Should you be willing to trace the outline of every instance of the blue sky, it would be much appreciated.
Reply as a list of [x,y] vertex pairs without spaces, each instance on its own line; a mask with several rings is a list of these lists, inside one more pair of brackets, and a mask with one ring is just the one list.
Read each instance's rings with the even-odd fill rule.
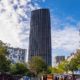
[[80,13],[80,7],[79,9],[80,5],[80,0],[46,0],[46,2],[45,3],[41,3],[39,4],[43,7],[49,8],[54,11],[53,14],[57,14],[56,15],[62,18],[67,16],[71,16],[77,19],[80,19],[79,17]]
[[50,9],[51,17],[51,31],[52,47],[52,52],[53,56],[52,56],[54,59],[54,56],[59,55],[63,55],[67,56],[71,54],[70,53],[74,52],[75,50],[79,48],[79,40],[80,42],[79,30],[78,30],[80,27],[80,15],[79,17],[80,13],[80,0],[0,0],[0,40],[1,40],[7,43],[11,44],[11,46],[15,47],[19,47],[23,48],[28,49],[29,39],[30,22],[30,14],[32,10],[43,8],[48,8]]

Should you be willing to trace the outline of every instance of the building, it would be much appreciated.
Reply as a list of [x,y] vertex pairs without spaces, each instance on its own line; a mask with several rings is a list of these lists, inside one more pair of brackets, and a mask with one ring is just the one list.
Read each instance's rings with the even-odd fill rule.
[[66,60],[69,61],[71,61],[72,58],[76,57],[77,53],[80,53],[80,49],[77,49],[75,52],[70,54],[70,56],[68,56]]
[[43,58],[47,65],[51,65],[51,59],[52,61],[51,56],[51,33],[50,18],[50,13],[48,9],[37,9],[39,10],[35,10],[31,12],[31,16],[30,31],[29,46],[29,60],[34,56],[39,56]]
[[17,48],[9,47],[8,48],[8,53],[9,51],[8,59],[10,59],[12,63],[14,63],[25,62],[26,58],[26,51],[27,53],[26,49]]
[[67,57],[66,61],[67,59],[67,61],[71,61],[71,59],[75,57],[75,53],[71,53],[71,55]]
[[65,60],[65,56],[56,56],[55,58],[56,64],[60,64],[62,60],[63,62]]

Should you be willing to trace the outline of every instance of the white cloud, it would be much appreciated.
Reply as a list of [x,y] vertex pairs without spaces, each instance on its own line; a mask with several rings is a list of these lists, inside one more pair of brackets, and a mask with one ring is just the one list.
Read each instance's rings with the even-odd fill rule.
[[51,19],[52,25],[51,23],[52,29],[52,48],[55,49],[63,49],[67,51],[67,50],[71,52],[72,51],[77,50],[75,49],[79,48],[79,44],[80,38],[79,34],[80,22],[73,18],[74,17],[69,16],[62,19],[53,14],[51,15]]
[[79,39],[80,41],[79,31],[77,29],[70,26],[67,27],[65,27],[62,31],[61,29],[55,30],[52,31],[52,48],[57,49],[61,48],[65,50],[72,51],[78,48],[79,48]]
[[[3,40],[3,41],[12,44],[14,46],[20,45],[20,41],[18,36],[18,33],[19,33],[19,24],[16,23],[16,18],[15,17],[12,18],[15,20],[13,23],[11,19],[9,16],[6,16],[6,12],[5,15],[3,14],[0,17],[0,40]],[[16,24],[15,24],[16,23]]]
[[28,41],[29,34],[29,30],[30,24],[29,25],[30,20],[29,22],[30,18],[30,11],[40,7],[38,5],[37,3],[34,4],[30,1],[32,0],[0,0],[0,40],[5,41],[3,42],[9,43],[13,46],[18,47],[22,47],[24,48],[28,46],[28,42],[25,41]]
[[43,0],[43,2],[46,2],[46,0]]

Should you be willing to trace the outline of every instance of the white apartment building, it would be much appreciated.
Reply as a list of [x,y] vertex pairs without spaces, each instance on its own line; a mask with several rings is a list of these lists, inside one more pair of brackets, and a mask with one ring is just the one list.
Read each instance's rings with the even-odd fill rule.
[[72,61],[70,60],[76,56],[79,51],[80,53],[80,49],[78,49],[73,53],[71,53],[71,55],[67,57],[66,61],[67,60],[68,61]]
[[8,47],[8,51],[9,53],[8,57],[11,61],[12,63],[16,63],[25,62],[26,58],[26,56],[27,50],[25,49],[18,48]]
[[71,59],[75,57],[75,53],[71,53],[71,55],[67,57],[67,61],[71,61]]

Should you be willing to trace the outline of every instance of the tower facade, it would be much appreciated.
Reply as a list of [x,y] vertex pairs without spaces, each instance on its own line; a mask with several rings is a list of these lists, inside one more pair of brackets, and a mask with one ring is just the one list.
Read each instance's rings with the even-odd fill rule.
[[51,56],[51,33],[50,18],[50,13],[48,9],[37,9],[39,10],[35,10],[31,12],[31,16],[30,29],[29,45],[29,58],[28,56],[29,60],[34,56],[39,56],[45,61],[47,65],[51,65],[51,59],[52,61]]

